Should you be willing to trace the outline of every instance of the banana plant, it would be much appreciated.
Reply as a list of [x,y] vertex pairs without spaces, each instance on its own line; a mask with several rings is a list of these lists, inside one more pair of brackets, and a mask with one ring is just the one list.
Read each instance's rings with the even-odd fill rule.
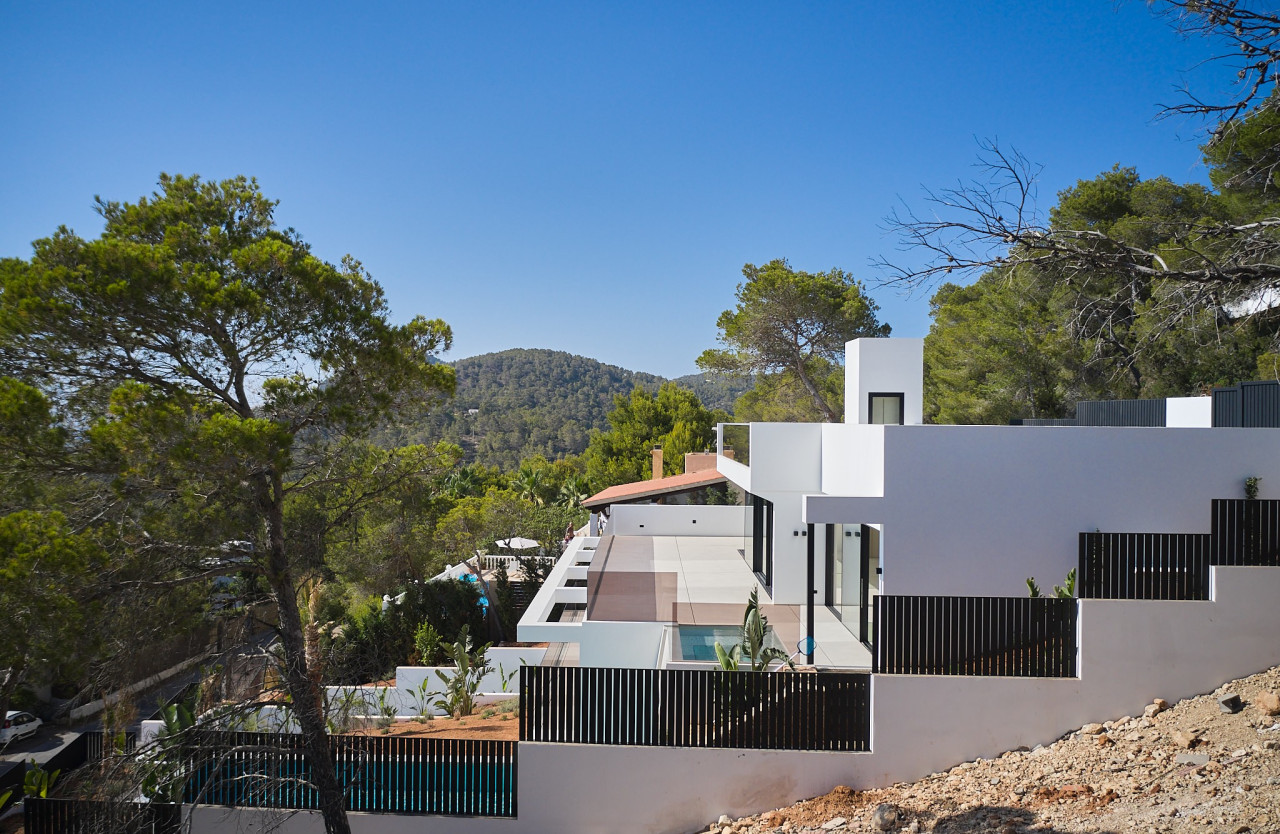
[[452,658],[456,669],[449,674],[437,669],[436,674],[445,686],[443,695],[434,705],[453,717],[466,717],[474,712],[476,695],[481,681],[492,668],[484,657],[486,646],[473,652],[468,627],[464,626],[459,633],[459,640],[452,644],[441,644]]
[[[39,766],[33,758],[24,776],[23,793],[25,797],[47,798],[49,792],[60,773],[59,769],[50,773]],[[1,806],[4,801],[0,801]]]
[[184,766],[187,750],[191,744],[190,734],[196,723],[192,711],[185,705],[175,704],[163,708],[161,715],[163,725],[157,734],[154,749],[147,759],[147,766],[141,789],[142,794],[152,801],[171,802],[182,802],[187,776]]
[[726,649],[718,642],[714,646],[721,669],[728,671],[737,671],[744,668],[753,671],[767,671],[774,662],[782,662],[789,668],[794,669],[794,663],[784,651],[774,646],[767,646],[770,627],[766,616],[761,612],[757,587],[750,592],[740,631],[740,641]]

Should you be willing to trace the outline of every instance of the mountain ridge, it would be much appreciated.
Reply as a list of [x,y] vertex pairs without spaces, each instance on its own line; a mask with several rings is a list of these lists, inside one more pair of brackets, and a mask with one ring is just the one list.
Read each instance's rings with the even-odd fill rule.
[[454,368],[458,385],[454,396],[411,424],[397,427],[398,443],[443,439],[462,446],[467,461],[514,469],[522,459],[539,453],[553,459],[583,452],[593,429],[608,429],[607,417],[616,394],[629,395],[633,389],[640,386],[652,392],[668,380],[696,394],[707,407],[732,411],[733,403],[751,383],[695,373],[670,380],[658,375],[630,370],[565,351],[537,348],[514,348],[443,362]]

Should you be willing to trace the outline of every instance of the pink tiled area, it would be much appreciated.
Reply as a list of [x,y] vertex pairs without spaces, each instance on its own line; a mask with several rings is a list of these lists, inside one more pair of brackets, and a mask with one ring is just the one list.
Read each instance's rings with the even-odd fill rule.
[[[617,536],[604,538],[588,571],[587,621],[642,622],[671,622],[690,625],[740,625],[749,593],[760,585],[744,559],[742,538]],[[815,609],[816,663],[829,666],[869,668],[870,655],[829,610],[821,606]],[[763,588],[758,588],[763,611],[784,647],[794,648],[805,633],[803,606],[775,605]]]

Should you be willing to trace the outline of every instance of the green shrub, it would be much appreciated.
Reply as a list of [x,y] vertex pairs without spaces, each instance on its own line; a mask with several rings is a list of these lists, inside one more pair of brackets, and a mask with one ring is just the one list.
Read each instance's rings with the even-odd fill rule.
[[441,645],[442,638],[439,632],[430,622],[424,621],[420,625],[415,633],[414,641],[419,664],[426,666],[440,666],[446,656]]

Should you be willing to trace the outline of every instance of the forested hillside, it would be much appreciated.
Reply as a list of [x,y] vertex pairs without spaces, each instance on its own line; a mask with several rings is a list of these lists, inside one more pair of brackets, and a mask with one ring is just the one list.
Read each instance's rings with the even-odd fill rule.
[[[445,439],[463,447],[467,460],[513,470],[525,459],[540,453],[550,459],[584,452],[592,428],[607,429],[606,415],[613,407],[614,394],[628,395],[638,386],[655,393],[665,379],[655,375],[628,370],[564,352],[541,349],[515,349],[453,361],[458,386],[455,397],[412,425],[400,427],[393,440],[398,443]],[[679,386],[695,392],[708,408],[731,408],[734,400],[747,387],[697,374],[675,380]]]

